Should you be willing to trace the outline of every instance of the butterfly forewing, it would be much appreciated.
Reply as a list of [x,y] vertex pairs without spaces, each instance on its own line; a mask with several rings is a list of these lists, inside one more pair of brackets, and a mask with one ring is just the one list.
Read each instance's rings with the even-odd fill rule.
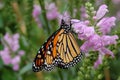
[[34,60],[33,65],[33,71],[37,72],[43,70],[47,70],[48,71],[53,69],[57,62],[54,61],[57,56],[56,48],[59,35],[64,32],[63,31],[63,30],[60,29],[58,30],[54,33],[53,32],[52,37],[51,35],[48,39],[39,50]]

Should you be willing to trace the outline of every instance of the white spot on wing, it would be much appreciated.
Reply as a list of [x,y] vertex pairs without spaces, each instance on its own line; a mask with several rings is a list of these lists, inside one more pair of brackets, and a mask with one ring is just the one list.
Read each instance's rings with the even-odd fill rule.
[[46,53],[50,55],[52,53],[50,51],[46,51],[48,52]]
[[37,52],[40,53],[40,51]]

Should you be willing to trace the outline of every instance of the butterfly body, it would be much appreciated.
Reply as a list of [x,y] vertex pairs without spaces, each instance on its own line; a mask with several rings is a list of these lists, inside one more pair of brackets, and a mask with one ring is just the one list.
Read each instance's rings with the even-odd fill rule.
[[82,53],[81,55],[81,53],[78,45],[77,44],[77,43],[71,31],[71,29],[70,25],[67,25],[64,21],[63,19],[61,22],[61,26],[56,32],[51,35],[48,39],[38,51],[38,52],[33,62],[33,67],[32,67],[34,72],[39,72],[37,71],[45,70],[49,71],[53,69],[56,66],[60,68],[61,68],[65,69],[75,65],[76,64],[80,61]]

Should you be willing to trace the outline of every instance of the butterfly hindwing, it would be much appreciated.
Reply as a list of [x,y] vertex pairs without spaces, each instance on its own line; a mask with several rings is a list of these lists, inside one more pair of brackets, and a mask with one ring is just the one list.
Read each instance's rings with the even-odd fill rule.
[[70,32],[66,33],[68,34],[61,34],[60,38],[61,36],[61,40],[58,41],[59,44],[60,42],[60,46],[58,48],[58,52],[60,56],[59,57],[61,60],[61,62],[59,62],[58,67],[63,68],[68,68],[75,65],[76,64],[80,61],[82,53],[81,55],[81,53],[78,45],[77,44],[77,43],[72,33]]

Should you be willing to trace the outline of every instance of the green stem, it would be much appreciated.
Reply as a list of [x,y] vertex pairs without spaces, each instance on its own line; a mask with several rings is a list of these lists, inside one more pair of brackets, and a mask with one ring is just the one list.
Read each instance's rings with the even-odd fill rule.
[[50,29],[46,15],[45,5],[44,0],[39,0],[40,6],[41,6],[42,14],[42,19],[44,20],[41,20],[43,24],[44,27],[42,28],[45,28],[47,30],[48,34],[50,33]]

